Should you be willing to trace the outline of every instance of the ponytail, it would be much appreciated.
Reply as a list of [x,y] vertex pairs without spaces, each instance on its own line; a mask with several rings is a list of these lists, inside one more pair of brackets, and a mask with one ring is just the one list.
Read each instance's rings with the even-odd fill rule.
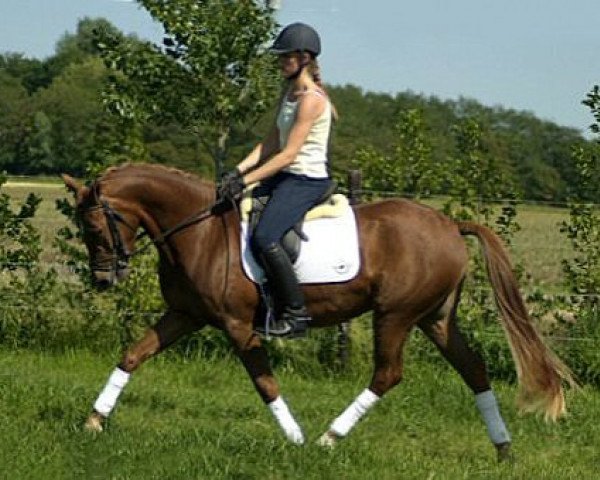
[[[311,75],[313,80],[317,86],[326,92],[322,79],[319,64],[316,58],[313,57],[307,67]],[[332,102],[331,103],[332,120],[337,121],[339,117],[337,110]]]
[[322,82],[322,79],[320,70],[320,66],[317,59],[316,58],[312,58],[308,66],[310,74],[311,74],[313,80],[318,86],[324,90],[324,86]]

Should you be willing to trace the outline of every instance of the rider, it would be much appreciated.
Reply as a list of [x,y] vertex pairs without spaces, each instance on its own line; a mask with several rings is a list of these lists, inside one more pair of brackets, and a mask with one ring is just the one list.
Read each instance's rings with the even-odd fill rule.
[[286,83],[275,123],[269,133],[235,169],[224,176],[219,189],[220,196],[237,198],[246,186],[260,180],[260,193],[270,195],[250,242],[253,252],[263,267],[276,298],[276,321],[269,333],[275,336],[300,336],[304,334],[311,318],[305,306],[304,298],[291,262],[280,242],[285,233],[292,228],[332,185],[327,166],[328,145],[332,116],[332,106],[320,80],[319,69],[316,59],[321,50],[319,34],[311,27],[302,23],[295,23],[283,28],[270,50],[278,56],[279,66]]

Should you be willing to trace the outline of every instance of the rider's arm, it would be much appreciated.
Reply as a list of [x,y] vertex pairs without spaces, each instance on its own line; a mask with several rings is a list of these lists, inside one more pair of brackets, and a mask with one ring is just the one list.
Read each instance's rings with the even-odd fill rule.
[[273,125],[265,139],[254,148],[251,153],[246,156],[244,160],[239,163],[236,168],[243,174],[251,170],[261,163],[266,159],[275,154],[279,151],[279,131],[276,125]]
[[306,139],[314,122],[323,112],[326,105],[326,101],[323,97],[315,95],[306,95],[302,97],[298,106],[297,117],[290,131],[287,143],[284,149],[275,154],[271,159],[250,172],[244,175],[244,180],[247,185],[262,180],[271,176],[291,164],[295,159]]

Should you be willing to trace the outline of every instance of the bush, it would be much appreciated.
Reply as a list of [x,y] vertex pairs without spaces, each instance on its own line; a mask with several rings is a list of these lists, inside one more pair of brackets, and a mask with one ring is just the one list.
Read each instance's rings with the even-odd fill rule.
[[[563,322],[562,328],[565,339],[561,348],[563,354],[582,382],[600,385],[600,324],[598,315],[600,284],[600,215],[599,206],[591,203],[598,200],[598,183],[600,179],[600,137],[595,140],[594,145],[587,148],[574,148],[573,158],[576,169],[577,183],[577,191],[571,196],[569,221],[563,223],[561,229],[570,240],[576,254],[572,261],[564,261],[563,266],[569,289],[584,299],[576,308],[575,322]],[[590,108],[595,119],[590,128],[593,133],[600,134],[600,87],[596,85],[582,103]]]
[[600,386],[600,348],[600,314],[598,301],[586,301],[576,306],[571,306],[571,311],[566,315],[556,314],[557,323],[552,336],[553,345],[560,356],[573,371],[577,379],[581,383]]
[[[53,268],[45,272],[39,261],[42,250],[40,236],[31,222],[42,199],[31,193],[24,203],[14,211],[11,206],[9,195],[0,193],[0,343],[15,347],[24,346],[42,346],[52,342],[52,337],[54,318],[53,312],[40,309],[43,304],[52,304],[49,298],[53,297],[53,292],[56,287],[57,275]],[[7,179],[4,175],[0,175],[0,192]]]

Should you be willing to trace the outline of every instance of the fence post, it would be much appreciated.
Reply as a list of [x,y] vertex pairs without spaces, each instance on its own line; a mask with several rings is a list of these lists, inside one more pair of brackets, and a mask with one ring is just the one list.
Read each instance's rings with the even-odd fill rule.
[[[340,365],[343,370],[347,370],[349,366],[350,348],[350,322],[342,322],[338,328],[338,360]],[[361,187],[361,174],[360,170],[350,170],[348,173],[348,197],[350,205],[355,205],[360,203]]]

